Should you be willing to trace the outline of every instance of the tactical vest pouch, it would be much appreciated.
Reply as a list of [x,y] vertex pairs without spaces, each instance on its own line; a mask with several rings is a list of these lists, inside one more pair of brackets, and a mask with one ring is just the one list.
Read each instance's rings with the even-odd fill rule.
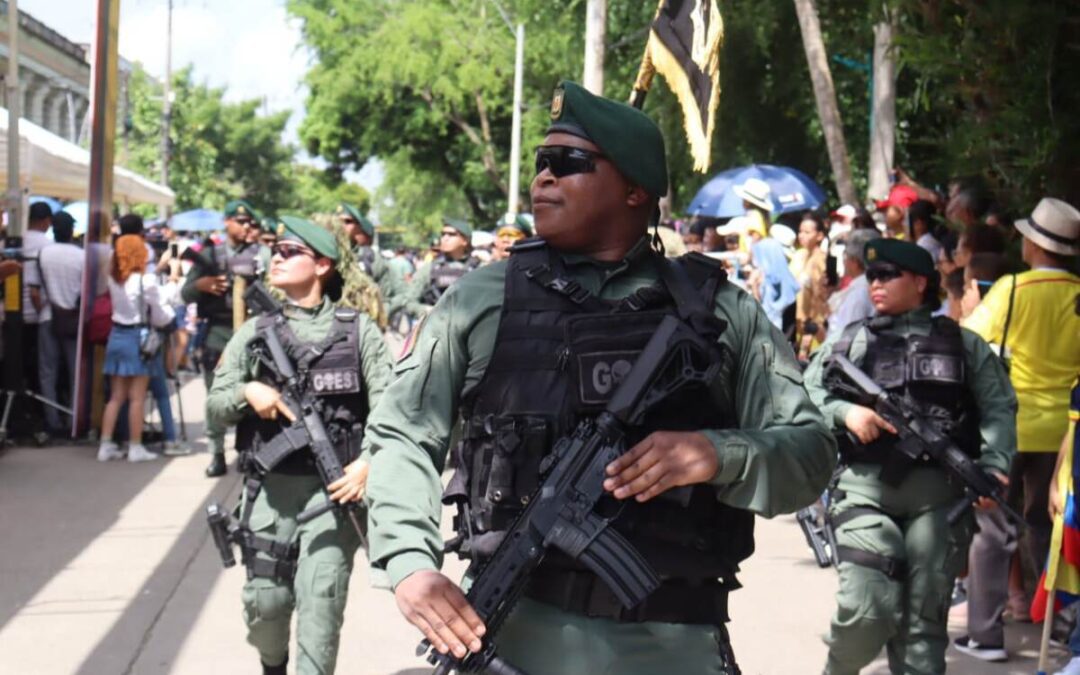
[[641,351],[666,313],[662,312],[635,312],[606,315],[587,314],[569,319],[566,323],[566,362],[577,384],[578,412],[583,415],[598,413],[608,401],[622,379],[631,369]]

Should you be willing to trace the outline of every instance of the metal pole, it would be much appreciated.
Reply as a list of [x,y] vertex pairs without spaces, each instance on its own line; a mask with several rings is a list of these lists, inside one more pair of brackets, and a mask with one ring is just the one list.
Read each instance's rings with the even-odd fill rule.
[[23,201],[19,181],[19,122],[21,115],[21,101],[18,69],[19,47],[19,19],[17,5],[17,0],[7,0],[7,17],[9,41],[8,68],[6,78],[6,101],[8,113],[8,157],[7,161],[8,181],[8,237],[21,237],[24,227],[24,222],[22,205]]
[[[6,246],[13,248],[22,248],[22,234],[25,228],[24,211],[24,201],[19,180],[19,168],[20,146],[19,123],[21,112],[21,100],[18,73],[19,47],[18,43],[19,23],[17,0],[7,0],[7,19],[9,39],[8,68],[5,82],[8,117],[8,156],[7,161],[8,181],[7,204],[8,224]],[[23,339],[23,272],[4,279],[4,302],[5,318],[2,325],[3,347],[9,358],[4,359],[3,370],[3,388],[13,393],[24,390],[23,363],[21,357],[24,348]],[[10,392],[0,424],[0,441],[5,440],[10,407],[15,394]]]
[[518,213],[520,196],[521,144],[521,114],[523,102],[523,64],[525,33],[524,23],[518,23],[516,30],[516,48],[514,82],[510,166],[508,207],[506,217],[508,223],[513,222]]
[[602,95],[604,86],[604,69],[607,7],[607,0],[587,0],[586,7],[585,51],[582,85],[593,94]]
[[[169,165],[171,149],[170,137],[171,115],[171,66],[172,20],[173,0],[167,0],[167,21],[165,70],[163,88],[163,105],[161,151],[162,158],[161,177],[160,181],[162,185],[168,186],[169,180]],[[163,204],[159,210],[159,216],[166,219],[169,215],[169,207]]]

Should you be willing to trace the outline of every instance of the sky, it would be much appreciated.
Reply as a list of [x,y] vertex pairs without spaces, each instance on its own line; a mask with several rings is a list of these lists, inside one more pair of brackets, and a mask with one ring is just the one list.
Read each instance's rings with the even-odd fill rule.
[[[287,16],[284,0],[173,0],[172,67],[177,69],[191,62],[197,80],[226,88],[226,100],[264,99],[269,112],[288,110],[292,112],[285,134],[285,141],[299,146],[297,130],[302,119],[307,92],[302,80],[313,56],[302,46],[299,22]],[[119,53],[126,60],[141,62],[148,72],[158,77],[164,75],[166,55],[167,0],[120,0]],[[19,10],[30,14],[73,42],[91,43],[95,28],[96,0],[19,0]],[[376,166],[347,177],[371,190],[382,177]]]

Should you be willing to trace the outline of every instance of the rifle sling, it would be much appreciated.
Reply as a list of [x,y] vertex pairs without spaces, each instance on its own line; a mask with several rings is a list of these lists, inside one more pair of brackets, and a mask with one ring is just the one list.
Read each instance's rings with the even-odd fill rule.
[[704,580],[700,582],[668,580],[634,608],[625,608],[611,590],[594,574],[586,571],[545,569],[541,567],[530,578],[524,592],[526,596],[565,611],[593,618],[603,618],[623,623],[657,622],[687,624],[720,625],[728,621],[727,600],[729,590],[737,587],[737,582],[725,583],[718,580]]

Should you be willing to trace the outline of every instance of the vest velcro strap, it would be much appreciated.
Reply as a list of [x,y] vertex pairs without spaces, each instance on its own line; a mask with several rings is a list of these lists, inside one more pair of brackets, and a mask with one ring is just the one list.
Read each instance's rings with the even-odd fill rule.
[[299,555],[299,546],[298,541],[290,544],[276,540],[251,534],[248,534],[243,541],[243,545],[247,548],[263,553],[273,558],[280,560],[296,560]]
[[728,621],[727,604],[728,589],[734,587],[718,580],[710,579],[698,582],[682,580],[665,582],[635,608],[625,608],[600,578],[590,572],[567,570],[541,570],[535,572],[525,589],[526,596],[565,611],[593,618],[603,618],[623,623],[662,622],[666,623],[720,625]]
[[879,571],[895,581],[902,581],[906,579],[907,573],[907,566],[906,561],[846,546],[836,546],[837,560],[842,563],[847,562]]

